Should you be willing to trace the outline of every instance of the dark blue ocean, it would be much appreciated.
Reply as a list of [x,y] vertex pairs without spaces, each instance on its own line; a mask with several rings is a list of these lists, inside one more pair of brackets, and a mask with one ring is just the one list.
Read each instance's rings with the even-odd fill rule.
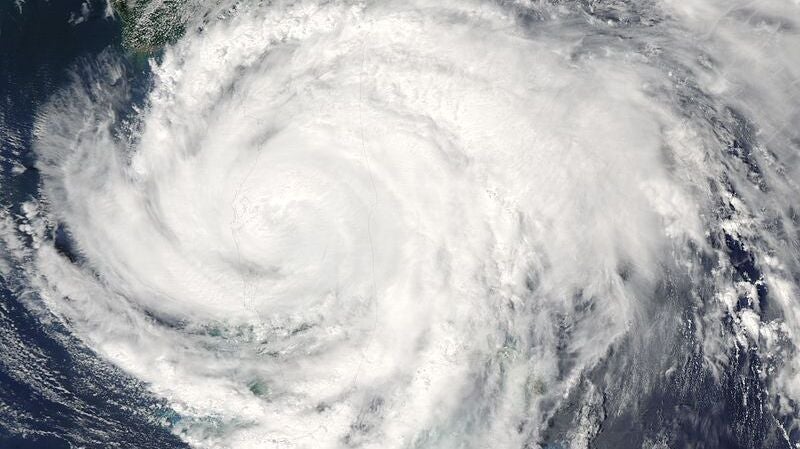
[[[174,448],[187,447],[168,430],[172,414],[165,406],[147,393],[146,387],[107,363],[85,348],[60,325],[32,312],[19,302],[27,293],[15,280],[13,271],[6,276],[0,275],[0,449],[120,448]],[[94,2],[88,20],[71,25],[70,17],[80,17],[82,2],[78,0],[34,0],[17,3],[5,0],[0,5],[0,167],[2,174],[0,201],[12,211],[17,211],[20,203],[37,195],[39,179],[30,150],[32,123],[38,107],[65,82],[69,70],[104,51],[121,54],[119,21],[105,18],[105,2]],[[20,174],[19,164],[26,170]]]
[[[179,417],[161,400],[150,394],[146,385],[120,371],[87,348],[58,321],[28,307],[26,301],[35,300],[12,268],[7,274],[0,274],[0,449],[133,448],[171,449],[189,447],[170,431]],[[70,17],[81,16],[82,0],[28,0],[19,4],[11,0],[1,0],[0,11],[0,205],[13,213],[21,214],[20,204],[37,197],[40,181],[31,147],[32,129],[38,107],[67,82],[71,70],[104,53],[127,61],[136,101],[141,99],[148,82],[147,66],[142,57],[128,54],[122,47],[120,22],[105,15],[105,2],[93,2],[88,20],[70,24]],[[778,421],[769,413],[751,406],[768,400],[758,374],[761,362],[755,351],[731,354],[731,370],[719,384],[702,366],[702,355],[691,352],[696,342],[687,339],[685,346],[673,348],[668,356],[683,360],[683,376],[657,385],[639,399],[638,414],[606,417],[592,447],[613,448],[641,448],[647,436],[667,429],[672,436],[670,448],[790,448],[786,439],[776,438]],[[580,404],[569,402],[555,414],[545,435],[558,442]],[[742,276],[755,279],[759,276],[746,251],[735,242],[727,242],[727,251]],[[625,374],[625,369],[613,366],[614,354],[610,354],[608,366],[601,364],[586,374],[600,386],[611,376]],[[69,238],[57,226],[50,237],[64,254],[71,254]],[[800,441],[796,431],[787,440]],[[548,447],[562,448],[557,442]]]

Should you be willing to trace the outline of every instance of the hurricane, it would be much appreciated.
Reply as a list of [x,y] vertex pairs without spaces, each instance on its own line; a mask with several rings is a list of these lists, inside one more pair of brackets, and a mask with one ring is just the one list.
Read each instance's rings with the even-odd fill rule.
[[[189,1],[181,11],[184,31],[138,67],[119,50],[106,49],[75,61],[32,114],[29,152],[4,156],[3,186],[33,171],[36,185],[28,195],[4,194],[0,211],[0,273],[16,304],[136,382],[164,407],[139,411],[191,448],[672,448],[695,447],[794,448],[800,444],[800,184],[800,5],[795,1],[648,0],[642,1],[233,1]],[[113,1],[102,20],[114,20]]]

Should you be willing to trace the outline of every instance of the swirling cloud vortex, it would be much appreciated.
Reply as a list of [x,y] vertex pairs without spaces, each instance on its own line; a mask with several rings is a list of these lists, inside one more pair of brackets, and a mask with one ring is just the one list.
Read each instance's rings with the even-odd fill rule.
[[[103,75],[80,82],[55,98],[39,119],[37,148],[51,215],[66,226],[83,259],[76,266],[46,244],[38,249],[35,272],[50,307],[97,351],[151,385],[182,416],[176,430],[196,447],[516,447],[539,442],[544,423],[583,375],[623,342],[634,352],[678,338],[683,306],[696,300],[692,288],[709,281],[719,293],[719,310],[726,310],[725,292],[736,287],[727,280],[702,281],[701,254],[715,254],[707,229],[721,223],[707,213],[719,205],[725,165],[716,135],[677,101],[692,87],[698,101],[716,102],[736,80],[701,58],[688,61],[696,11],[661,9],[685,22],[671,34],[662,30],[627,41],[609,24],[577,21],[556,4],[534,10],[522,4],[420,1],[409,3],[292,2],[261,7],[236,5],[189,33],[152,63],[153,80],[144,105],[122,118],[118,107],[126,102],[124,69],[111,59],[101,62]],[[786,172],[775,180],[774,194],[797,192]],[[664,297],[665,278],[684,282],[675,296]],[[704,336],[706,350],[727,344]],[[732,173],[727,181],[744,184],[747,176]],[[786,114],[779,104],[763,117]],[[687,87],[687,72],[700,82]],[[658,46],[672,38],[671,52]]]

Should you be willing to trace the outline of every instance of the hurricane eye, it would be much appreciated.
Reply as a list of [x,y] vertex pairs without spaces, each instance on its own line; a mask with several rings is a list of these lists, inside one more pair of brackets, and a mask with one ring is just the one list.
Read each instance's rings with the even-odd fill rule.
[[[799,11],[793,2],[648,1],[280,1],[276,2],[109,0],[107,18],[96,1],[80,1],[69,16],[67,37],[45,50],[56,53],[85,38],[88,55],[71,62],[68,79],[50,78],[41,51],[7,55],[6,43],[36,41],[49,25],[20,41],[0,8],[0,87],[19,73],[27,80],[0,91],[0,286],[13,301],[0,304],[0,323],[16,309],[26,312],[0,328],[0,387],[0,447],[16,447],[16,434],[60,438],[73,447],[169,447],[182,441],[193,448],[379,448],[798,447],[800,317],[794,307],[799,285],[797,116],[800,72]],[[55,404],[46,413],[6,404],[6,377]],[[87,367],[95,357],[129,377],[105,376],[98,367],[90,381],[62,366],[42,375],[52,359]],[[40,331],[26,319],[29,311],[52,339],[40,345],[16,334]],[[110,26],[107,48],[94,56],[93,29]],[[40,5],[17,1],[20,28]],[[115,389],[120,384],[150,396],[139,403]],[[66,424],[34,432],[31,420]],[[61,409],[74,409],[70,418],[52,418]],[[19,344],[29,363],[14,358]],[[46,95],[24,89],[45,85]],[[24,72],[25,57],[38,71]]]

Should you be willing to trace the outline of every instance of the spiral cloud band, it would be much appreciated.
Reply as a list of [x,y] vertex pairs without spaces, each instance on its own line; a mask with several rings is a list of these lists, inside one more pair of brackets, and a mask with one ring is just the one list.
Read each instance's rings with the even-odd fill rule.
[[[247,2],[199,8],[185,35],[151,63],[152,77],[144,102],[133,101],[126,66],[110,54],[75,72],[74,83],[55,95],[37,116],[35,149],[43,179],[40,200],[28,202],[23,224],[7,222],[3,241],[46,307],[95,351],[146,383],[176,411],[173,431],[195,448],[437,447],[442,448],[536,447],[558,439],[566,447],[587,447],[606,421],[646,413],[637,397],[685,375],[687,357],[720,380],[741,351],[753,351],[761,360],[760,408],[781,423],[789,442],[800,391],[796,346],[800,337],[798,219],[798,104],[800,49],[798,4],[786,0],[757,6],[711,0],[644,2],[602,7],[593,3],[420,1],[407,2],[280,2],[258,6]],[[47,236],[58,225],[74,247],[69,255]]]

